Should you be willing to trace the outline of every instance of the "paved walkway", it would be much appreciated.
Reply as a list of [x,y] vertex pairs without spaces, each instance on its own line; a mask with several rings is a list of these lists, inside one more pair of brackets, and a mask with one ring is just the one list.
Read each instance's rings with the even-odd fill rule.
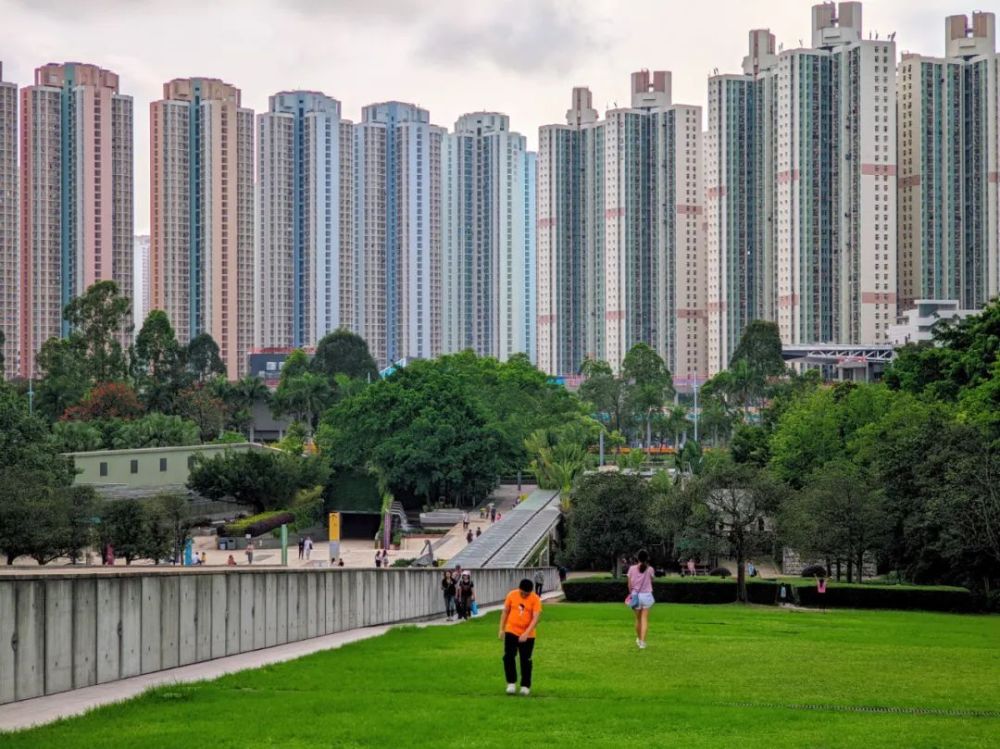
[[[437,626],[452,626],[461,622],[449,622],[439,619],[415,623],[410,622],[361,628],[185,666],[79,689],[7,704],[0,707],[0,731],[18,730],[81,714],[97,707],[135,697],[153,687],[214,679],[227,674],[289,660],[325,650],[335,649],[347,644],[383,635],[394,627],[404,624],[420,627]],[[561,591],[543,594],[543,599],[547,601],[563,597]],[[480,608],[481,614],[499,610],[502,606],[498,604]]]

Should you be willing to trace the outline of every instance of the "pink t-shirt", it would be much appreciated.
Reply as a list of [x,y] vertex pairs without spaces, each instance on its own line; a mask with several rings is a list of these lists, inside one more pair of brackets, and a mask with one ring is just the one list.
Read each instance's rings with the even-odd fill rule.
[[652,585],[653,581],[654,571],[651,565],[647,565],[645,572],[640,572],[639,565],[633,565],[627,572],[630,593],[652,593],[653,589]]

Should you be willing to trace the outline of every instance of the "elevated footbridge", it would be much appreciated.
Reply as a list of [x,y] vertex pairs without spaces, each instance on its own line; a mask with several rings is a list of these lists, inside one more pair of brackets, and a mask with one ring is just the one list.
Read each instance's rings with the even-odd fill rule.
[[560,494],[558,490],[535,490],[520,504],[503,514],[501,519],[490,525],[485,532],[447,562],[448,566],[459,564],[464,568],[512,568],[521,566],[527,560],[541,556],[540,564],[547,564],[548,543],[558,524],[561,515]]

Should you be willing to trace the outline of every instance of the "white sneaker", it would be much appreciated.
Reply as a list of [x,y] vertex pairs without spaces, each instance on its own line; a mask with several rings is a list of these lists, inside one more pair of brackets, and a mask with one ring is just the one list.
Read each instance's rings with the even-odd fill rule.
[[506,694],[511,695],[517,694],[516,693],[516,684],[508,684],[506,688]]
[[637,646],[637,647],[641,648],[642,646],[642,641],[637,637],[635,641]]
[[640,640],[638,644],[639,649],[645,649],[646,647],[646,642],[641,640]]
[[530,688],[526,687],[521,687],[521,688],[520,692],[522,696],[528,696],[530,693]]

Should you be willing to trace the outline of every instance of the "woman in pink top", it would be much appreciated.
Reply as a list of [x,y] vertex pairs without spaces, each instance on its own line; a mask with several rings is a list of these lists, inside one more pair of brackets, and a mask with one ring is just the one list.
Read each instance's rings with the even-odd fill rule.
[[636,620],[636,644],[641,649],[645,649],[649,610],[655,603],[653,595],[653,585],[654,570],[648,563],[648,553],[644,550],[640,550],[637,555],[638,563],[629,568],[627,574],[630,596],[629,605],[634,609]]

